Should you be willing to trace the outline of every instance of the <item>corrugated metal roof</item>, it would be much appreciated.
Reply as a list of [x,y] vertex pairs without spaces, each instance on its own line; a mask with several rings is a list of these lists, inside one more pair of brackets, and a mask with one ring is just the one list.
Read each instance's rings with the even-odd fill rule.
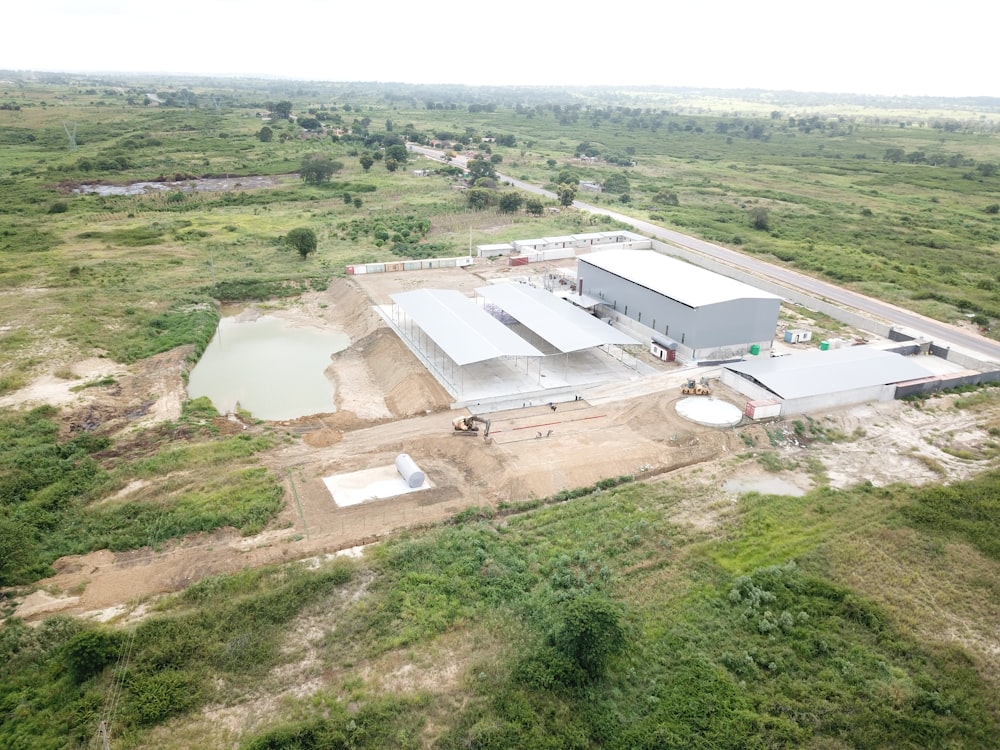
[[520,283],[503,283],[477,288],[476,292],[492,303],[497,305],[561,352],[579,351],[607,344],[634,345],[639,343],[630,336],[560,299],[548,291]]
[[651,250],[616,249],[596,252],[578,256],[578,261],[585,262],[631,281],[694,308],[736,299],[781,299],[779,297],[744,283]]
[[506,356],[543,356],[541,352],[483,310],[471,299],[454,290],[419,289],[412,291],[390,295],[394,302],[459,366]]
[[724,365],[728,369],[750,376],[783,399],[799,398],[871,387],[927,377],[931,373],[912,359],[896,353],[862,346],[824,351],[814,350],[773,358],[769,357]]

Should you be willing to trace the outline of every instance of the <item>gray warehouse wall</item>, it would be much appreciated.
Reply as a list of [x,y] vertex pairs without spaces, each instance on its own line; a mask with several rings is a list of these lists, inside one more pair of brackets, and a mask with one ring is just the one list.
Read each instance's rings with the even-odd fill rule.
[[626,316],[694,350],[708,350],[773,341],[780,302],[778,299],[740,299],[718,303],[696,309],[653,291],[641,285],[592,265],[580,258],[577,277],[582,281],[583,293],[600,300],[618,313]]

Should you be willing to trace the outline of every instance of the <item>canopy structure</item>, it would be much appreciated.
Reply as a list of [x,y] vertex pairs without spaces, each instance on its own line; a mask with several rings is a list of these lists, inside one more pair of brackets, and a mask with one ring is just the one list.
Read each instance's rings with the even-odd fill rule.
[[625,333],[605,323],[545,290],[522,283],[504,283],[477,288],[476,293],[514,318],[562,353],[575,352],[607,345],[639,345],[638,341]]
[[408,318],[420,328],[455,365],[462,366],[501,357],[542,357],[541,352],[486,312],[471,299],[454,290],[419,289],[412,291],[390,295],[393,300],[405,313]]

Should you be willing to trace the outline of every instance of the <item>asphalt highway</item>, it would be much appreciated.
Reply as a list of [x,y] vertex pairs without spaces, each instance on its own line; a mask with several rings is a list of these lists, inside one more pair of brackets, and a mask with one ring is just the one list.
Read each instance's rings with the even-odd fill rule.
[[[784,286],[885,321],[892,325],[933,340],[936,344],[965,351],[982,360],[1000,363],[1000,343],[955,326],[932,319],[882,301],[700,239],[582,201],[574,201],[573,206],[577,209],[608,216],[633,227],[638,232],[754,274]],[[450,162],[462,168],[466,167],[466,157],[458,156],[448,160],[443,152],[410,143],[409,150],[440,162]],[[498,174],[498,180],[512,185],[524,191],[555,199],[556,195],[535,185]]]

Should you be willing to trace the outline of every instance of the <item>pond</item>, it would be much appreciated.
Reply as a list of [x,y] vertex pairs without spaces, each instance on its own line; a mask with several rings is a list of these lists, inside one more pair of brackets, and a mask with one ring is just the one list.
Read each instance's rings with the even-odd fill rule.
[[215,335],[189,376],[188,392],[189,398],[208,397],[220,413],[229,413],[238,407],[263,420],[283,420],[336,411],[334,385],[324,374],[331,362],[331,354],[346,349],[350,342],[348,335],[316,327],[304,327],[273,316],[261,316],[251,320],[240,317],[228,317],[221,320]]

